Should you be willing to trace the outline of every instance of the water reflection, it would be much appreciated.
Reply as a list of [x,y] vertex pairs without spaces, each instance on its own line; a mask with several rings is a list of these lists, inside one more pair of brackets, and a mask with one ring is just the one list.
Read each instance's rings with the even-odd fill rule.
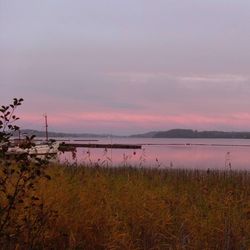
[[[246,146],[250,143],[248,140],[217,140],[202,139],[197,140],[177,139],[173,140],[169,139],[122,139],[118,138],[114,143],[120,143],[143,144],[142,150],[106,149],[84,148],[78,148],[74,156],[69,152],[60,155],[60,161],[63,162],[67,161],[71,163],[81,164],[82,163],[90,165],[109,166],[137,166],[141,167],[174,168],[223,169],[246,169],[250,170],[250,147]],[[103,139],[100,143],[107,143],[107,139]],[[225,145],[223,146],[210,146],[213,144],[220,145]]]

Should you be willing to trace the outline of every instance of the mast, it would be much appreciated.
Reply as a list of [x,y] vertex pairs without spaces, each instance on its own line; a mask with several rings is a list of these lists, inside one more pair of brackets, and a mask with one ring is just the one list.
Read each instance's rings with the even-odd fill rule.
[[46,138],[46,142],[48,142],[48,127],[47,118],[47,114],[44,114],[45,120],[45,130]]
[[21,132],[19,128],[18,131],[18,139],[20,145],[21,139]]

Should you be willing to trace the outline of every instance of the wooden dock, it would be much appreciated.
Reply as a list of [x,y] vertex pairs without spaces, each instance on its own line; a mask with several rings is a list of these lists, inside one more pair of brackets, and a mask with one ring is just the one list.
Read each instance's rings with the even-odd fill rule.
[[134,144],[104,144],[86,143],[61,143],[59,147],[59,150],[64,151],[72,150],[72,149],[80,147],[87,148],[102,148],[119,149],[141,149],[142,147],[142,145]]

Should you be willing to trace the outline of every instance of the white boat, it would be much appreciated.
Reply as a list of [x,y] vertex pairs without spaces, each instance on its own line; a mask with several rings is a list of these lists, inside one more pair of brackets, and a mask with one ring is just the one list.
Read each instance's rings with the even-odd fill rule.
[[22,148],[18,146],[10,147],[9,147],[7,152],[5,153],[8,155],[29,154],[27,155],[54,155],[58,153],[58,150],[60,143],[56,142],[54,142],[50,144],[46,143],[47,144],[39,144],[34,146],[30,148]]
[[31,155],[43,155],[56,154],[58,153],[58,149],[60,144],[57,142],[55,142],[51,144],[43,144],[35,145],[35,146],[30,148],[29,150],[28,148],[28,153]]
[[[57,154],[59,150],[58,149],[60,145],[60,143],[58,142],[49,142],[48,135],[48,129],[47,116],[45,113],[44,117],[45,117],[46,138],[46,142],[44,143],[38,144],[33,146],[29,148],[23,148],[18,145],[9,147],[7,152],[5,153],[8,155],[28,154],[28,155],[32,156],[33,155],[38,156],[51,155],[55,155]],[[22,142],[21,141],[20,137],[18,140],[18,143]],[[24,143],[25,145],[25,141],[24,139]]]

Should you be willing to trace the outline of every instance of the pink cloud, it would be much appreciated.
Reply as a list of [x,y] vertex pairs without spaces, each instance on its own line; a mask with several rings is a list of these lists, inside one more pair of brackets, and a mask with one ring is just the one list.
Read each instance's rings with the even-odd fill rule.
[[[105,113],[101,112],[75,112],[68,114],[61,113],[53,114],[48,114],[49,125],[55,127],[73,128],[73,130],[77,123],[80,127],[83,123],[85,128],[88,123],[95,127],[101,134],[103,125],[109,125],[115,128],[117,124],[117,130],[126,129],[126,126],[136,126],[150,130],[183,127],[187,127],[199,129],[207,129],[205,128],[214,129],[223,126],[241,129],[244,129],[248,127],[250,123],[250,113],[238,113],[225,116],[207,116],[196,114],[174,115],[165,115],[143,114],[135,114],[112,112]],[[28,123],[36,125],[40,127],[44,125],[44,119],[42,115],[41,116],[34,114],[27,113],[22,115],[21,120],[24,124],[28,124]]]

